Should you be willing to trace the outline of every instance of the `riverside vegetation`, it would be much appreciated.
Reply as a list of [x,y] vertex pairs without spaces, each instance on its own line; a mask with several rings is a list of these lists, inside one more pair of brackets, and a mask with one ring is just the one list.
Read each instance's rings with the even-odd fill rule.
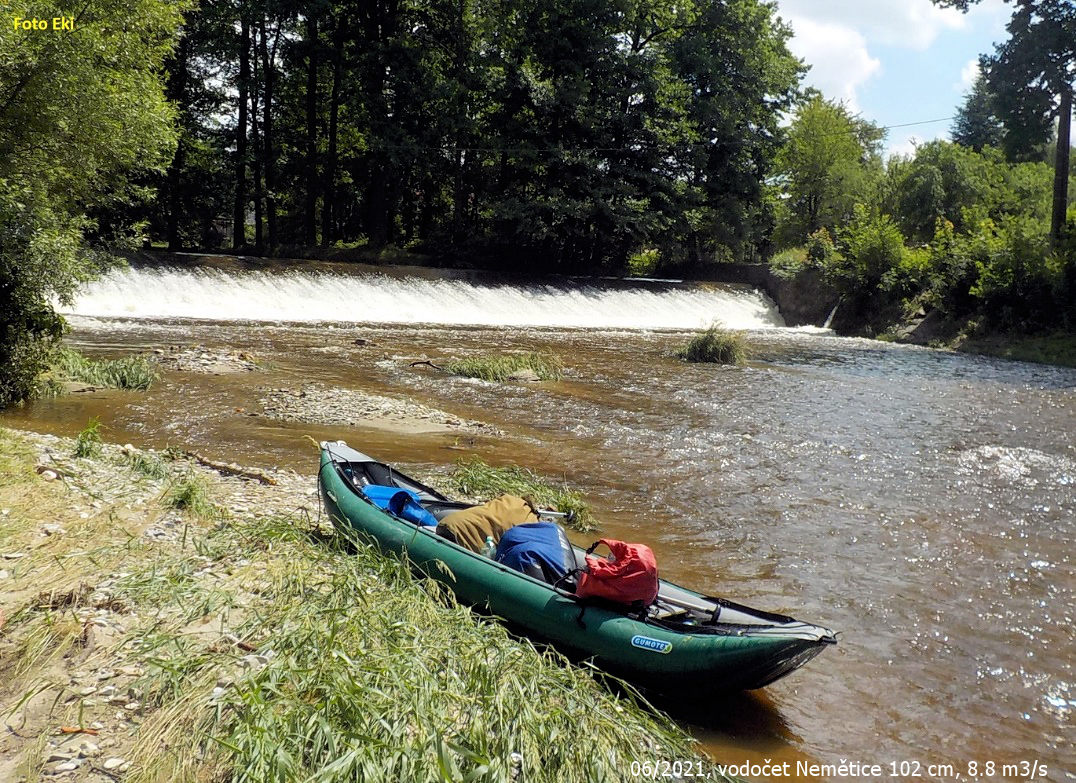
[[[694,0],[631,4],[610,0],[446,6],[437,3],[339,0],[290,4],[85,0],[68,47],[51,36],[6,28],[0,42],[0,285],[7,306],[0,312],[0,408],[32,395],[66,326],[53,305],[70,302],[80,285],[114,264],[121,253],[144,245],[284,255],[310,253],[476,264],[517,272],[704,274],[714,262],[763,260],[782,250],[821,266],[845,296],[848,327],[875,335],[922,306],[958,319],[979,312],[992,330],[1072,329],[1076,268],[1072,221],[1066,219],[1076,8],[1065,0],[1015,2],[1008,37],[984,63],[984,80],[962,110],[952,145],[936,141],[882,164],[882,129],[800,84],[807,67],[787,50],[791,29],[764,0]],[[137,28],[110,24],[117,15],[142,20]],[[33,18],[32,8],[17,0],[11,11]],[[966,9],[974,0],[933,0]]]
[[682,348],[674,353],[678,358],[695,363],[711,363],[730,364],[740,366],[746,362],[746,350],[743,335],[738,332],[727,330],[716,326],[712,326],[705,331],[695,336]]
[[[617,696],[553,652],[538,649],[458,605],[445,590],[363,543],[342,538],[316,522],[314,480],[281,470],[274,486],[216,474],[181,458],[104,444],[96,457],[70,458],[71,440],[0,429],[0,670],[2,711],[15,730],[0,740],[0,778],[68,771],[68,779],[89,779],[96,770],[127,781],[262,780],[567,781],[624,779],[632,759],[696,758],[691,742],[678,728],[628,695]],[[49,464],[61,477],[50,481],[34,467]]]

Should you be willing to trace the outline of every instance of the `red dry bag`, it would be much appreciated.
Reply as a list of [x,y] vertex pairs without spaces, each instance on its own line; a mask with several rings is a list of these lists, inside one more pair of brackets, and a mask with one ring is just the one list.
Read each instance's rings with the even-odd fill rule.
[[[591,547],[586,556],[587,567],[581,574],[576,592],[578,598],[596,597],[624,604],[642,603],[647,606],[654,601],[658,593],[658,576],[655,556],[648,546],[609,539],[602,539]],[[589,554],[600,544],[606,545],[612,553],[612,560],[596,557]]]

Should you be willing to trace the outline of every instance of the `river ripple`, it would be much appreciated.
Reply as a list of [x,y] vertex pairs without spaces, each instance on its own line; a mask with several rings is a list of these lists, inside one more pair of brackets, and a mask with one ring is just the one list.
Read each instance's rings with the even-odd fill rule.
[[[111,439],[155,446],[193,444],[211,454],[248,463],[285,464],[311,473],[314,458],[299,436],[340,437],[383,458],[430,468],[451,464],[466,449],[495,462],[516,462],[576,484],[593,500],[609,534],[653,544],[663,577],[840,630],[840,644],[760,696],[741,697],[680,714],[716,757],[738,763],[746,759],[948,763],[963,771],[966,761],[1045,762],[1054,781],[1073,773],[1074,525],[1076,514],[1076,371],[778,329],[749,333],[753,359],[744,369],[684,364],[670,356],[684,333],[373,326],[311,327],[81,320],[75,338],[92,349],[111,351],[193,341],[254,351],[277,365],[266,375],[213,378],[173,372],[146,395],[112,393],[36,404],[1,419],[15,426],[72,433],[91,415],[102,415]],[[257,409],[257,385],[288,386],[309,380],[406,396],[465,417],[491,422],[510,434],[503,440],[422,436],[404,442],[383,432],[284,425],[244,415]],[[492,348],[553,350],[564,358],[569,376],[561,383],[508,387],[450,378],[405,366],[408,359],[459,356]]]

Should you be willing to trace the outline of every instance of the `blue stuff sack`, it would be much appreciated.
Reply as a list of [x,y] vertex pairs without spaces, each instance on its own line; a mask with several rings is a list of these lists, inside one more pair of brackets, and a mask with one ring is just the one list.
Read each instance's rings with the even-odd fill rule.
[[402,488],[377,485],[367,485],[362,487],[363,494],[375,505],[401,518],[423,526],[436,526],[439,522],[434,515],[420,505],[419,501],[420,497],[416,492]]
[[495,560],[512,568],[546,582],[555,583],[575,568],[574,555],[570,542],[560,526],[549,521],[516,525],[505,531],[498,544]]

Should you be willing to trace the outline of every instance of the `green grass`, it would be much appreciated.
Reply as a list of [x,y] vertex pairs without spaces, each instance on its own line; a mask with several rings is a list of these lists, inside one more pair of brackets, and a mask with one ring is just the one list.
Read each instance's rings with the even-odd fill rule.
[[136,451],[124,458],[134,471],[149,478],[158,479],[165,479],[171,475],[171,469],[161,458],[150,452]]
[[117,359],[92,359],[69,347],[60,347],[52,357],[50,374],[53,379],[60,381],[75,381],[110,388],[140,390],[147,390],[157,380],[158,376],[151,361],[143,356],[130,356]]
[[75,444],[74,455],[77,457],[95,457],[99,455],[101,451],[102,443],[100,432],[101,422],[96,416],[89,419],[85,428],[77,435]]
[[486,497],[507,494],[532,497],[537,504],[551,507],[569,515],[565,522],[566,526],[584,532],[596,530],[598,526],[588,505],[577,492],[563,485],[557,485],[544,480],[529,470],[518,466],[494,467],[477,457],[458,461],[450,476],[450,480],[458,491],[468,495]]
[[558,380],[563,376],[563,366],[559,357],[549,354],[532,352],[523,354],[508,354],[470,357],[449,362],[444,366],[447,371],[458,376],[476,378],[488,381],[507,381],[512,374],[524,370],[532,370],[541,381]]
[[224,510],[213,501],[209,485],[205,478],[199,474],[191,472],[177,479],[166,491],[162,502],[165,507],[184,511],[201,520],[209,520],[224,516]]
[[1076,367],[1076,334],[1057,333],[1049,336],[1011,336],[1003,335],[972,337],[958,343],[956,349],[962,352],[981,354],[1015,360],[1072,367]]
[[[131,639],[148,669],[143,692],[159,709],[140,730],[146,755],[137,759],[129,781],[196,779],[195,769],[238,783],[278,780],[315,780],[326,783],[360,780],[552,782],[626,780],[632,759],[698,758],[692,742],[679,728],[634,699],[613,695],[584,670],[570,665],[561,657],[510,637],[500,625],[478,619],[436,583],[415,577],[406,566],[368,546],[341,541],[318,542],[288,519],[268,519],[242,529],[224,528],[208,534],[206,548],[222,567],[241,558],[258,557],[261,577],[239,580],[258,599],[233,633],[268,657],[268,664],[256,671],[234,665],[241,652],[224,655],[178,631],[160,627]],[[192,621],[205,607],[192,605],[198,582],[149,580],[136,574],[120,584],[118,594],[154,605],[181,607]],[[213,700],[210,692],[220,674],[230,668],[240,676]]]
[[743,335],[739,332],[735,332],[713,326],[690,340],[688,344],[675,353],[678,358],[691,362],[701,362],[742,365],[747,361]]

